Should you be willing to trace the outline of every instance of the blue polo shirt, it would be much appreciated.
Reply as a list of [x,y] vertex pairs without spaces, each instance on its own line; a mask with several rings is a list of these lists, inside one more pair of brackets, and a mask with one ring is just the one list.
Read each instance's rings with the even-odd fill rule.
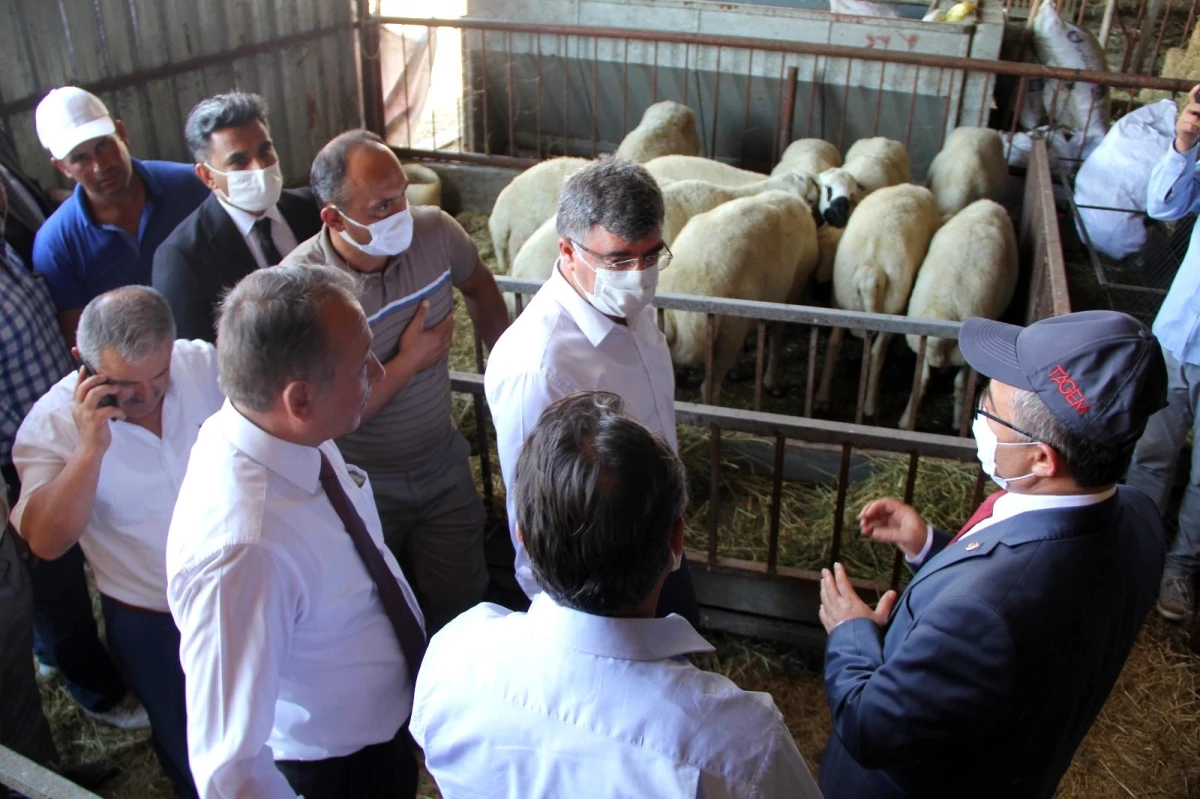
[[211,192],[197,178],[191,165],[168,162],[131,160],[146,189],[146,199],[136,237],[113,225],[98,225],[93,218],[83,187],[77,184],[74,194],[51,215],[37,232],[33,250],[33,268],[44,277],[58,311],[83,308],[91,299],[109,290],[131,284],[150,285],[153,256],[157,248],[182,220],[198,207]]

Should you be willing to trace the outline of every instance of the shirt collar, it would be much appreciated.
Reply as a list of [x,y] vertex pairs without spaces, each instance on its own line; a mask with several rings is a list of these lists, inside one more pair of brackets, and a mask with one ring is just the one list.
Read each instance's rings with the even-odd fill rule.
[[226,399],[217,416],[220,430],[229,443],[255,461],[310,494],[316,494],[319,486],[320,452],[318,448],[287,442],[268,433],[246,418]]
[[218,193],[214,191],[215,196],[222,207],[227,213],[243,237],[249,236],[255,223],[262,218],[267,218],[285,225],[287,224],[278,209],[277,205],[273,205],[266,210],[262,216],[256,216],[246,211],[231,205]]
[[1010,490],[996,501],[993,511],[993,516],[1008,517],[1027,512],[1041,510],[1085,507],[1102,503],[1115,495],[1117,488],[1114,486],[1106,491],[1098,493],[1063,495],[1045,495],[1016,493]]
[[[152,207],[162,194],[161,186],[154,176],[140,160],[130,157],[132,167],[142,180],[146,191],[146,197],[145,204]],[[96,222],[89,205],[83,185],[77,181],[74,192],[74,197],[80,208],[87,223],[93,227],[100,227]]]
[[633,661],[655,661],[695,653],[716,651],[683,617],[673,614],[665,618],[619,618],[594,615],[558,605],[543,592],[534,598],[526,617],[546,635],[565,647],[591,655]]

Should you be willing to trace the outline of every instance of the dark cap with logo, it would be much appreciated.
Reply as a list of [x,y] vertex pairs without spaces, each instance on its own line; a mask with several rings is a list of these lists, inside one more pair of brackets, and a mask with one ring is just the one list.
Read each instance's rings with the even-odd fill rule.
[[986,377],[1036,393],[1060,422],[1085,439],[1114,446],[1131,445],[1140,437],[1150,416],[1166,405],[1167,372],[1159,343],[1147,327],[1129,315],[1111,311],[1087,311],[1044,319],[1024,328],[977,317],[966,321],[960,331],[959,346],[966,362]]

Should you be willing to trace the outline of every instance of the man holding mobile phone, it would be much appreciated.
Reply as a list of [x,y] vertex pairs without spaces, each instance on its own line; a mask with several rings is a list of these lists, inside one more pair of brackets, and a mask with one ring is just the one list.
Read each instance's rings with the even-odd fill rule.
[[87,304],[80,318],[75,354],[83,366],[59,381],[34,405],[17,432],[12,456],[23,487],[11,520],[36,556],[51,563],[79,544],[92,570],[100,596],[108,646],[120,674],[147,710],[156,756],[180,797],[196,796],[187,756],[184,676],[179,658],[180,636],[170,614],[166,594],[166,541],[175,503],[200,426],[225,401],[217,382],[216,350],[207,342],[175,340],[174,319],[164,297],[147,286],[128,286],[101,295]]
[[[1179,456],[1189,429],[1195,431],[1200,418],[1200,310],[1196,297],[1200,294],[1200,247],[1197,243],[1200,227],[1194,227],[1189,248],[1155,320],[1152,330],[1161,343],[1168,373],[1168,406],[1152,416],[1138,444],[1126,479],[1128,484],[1141,489],[1153,499],[1165,516]],[[1151,174],[1147,190],[1147,214],[1156,220],[1175,221],[1200,211],[1200,174],[1197,170],[1197,159],[1200,154],[1200,84],[1189,91],[1188,100],[1176,123],[1176,137]],[[1189,618],[1195,612],[1194,576],[1200,568],[1200,445],[1200,435],[1193,446],[1189,477],[1178,513],[1178,532],[1167,553],[1157,606],[1160,615],[1177,622]]]

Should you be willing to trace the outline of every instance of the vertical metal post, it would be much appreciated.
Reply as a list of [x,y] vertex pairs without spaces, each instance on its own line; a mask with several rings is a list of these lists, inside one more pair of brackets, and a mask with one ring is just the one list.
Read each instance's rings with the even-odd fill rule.
[[357,0],[357,11],[361,83],[364,127],[381,136],[385,135],[385,127],[380,50],[380,32],[378,23],[370,16],[370,0]]
[[[777,153],[781,154],[791,142],[795,111],[795,103],[798,84],[798,69],[795,65],[788,68],[785,89],[784,104],[782,116],[782,127],[779,132]],[[773,163],[777,163],[780,156],[776,154],[773,158]]]
[[710,434],[710,488],[708,538],[708,563],[715,565],[717,561],[718,545],[719,513],[721,433],[720,426],[714,423],[709,426]]
[[780,433],[776,433],[775,438],[773,474],[769,524],[769,533],[767,557],[767,574],[774,577],[777,573],[777,566],[779,543],[783,476],[786,438]]
[[845,442],[842,446],[841,464],[840,463],[836,501],[835,514],[828,567],[832,569],[834,564],[840,560],[841,552],[845,509],[848,490],[850,464],[852,449],[851,444]]
[[[765,321],[759,319],[757,323],[755,380],[754,391],[754,411],[761,411],[764,379],[764,363],[765,343],[767,335],[767,326]],[[780,357],[781,353],[776,353],[776,360]]]

